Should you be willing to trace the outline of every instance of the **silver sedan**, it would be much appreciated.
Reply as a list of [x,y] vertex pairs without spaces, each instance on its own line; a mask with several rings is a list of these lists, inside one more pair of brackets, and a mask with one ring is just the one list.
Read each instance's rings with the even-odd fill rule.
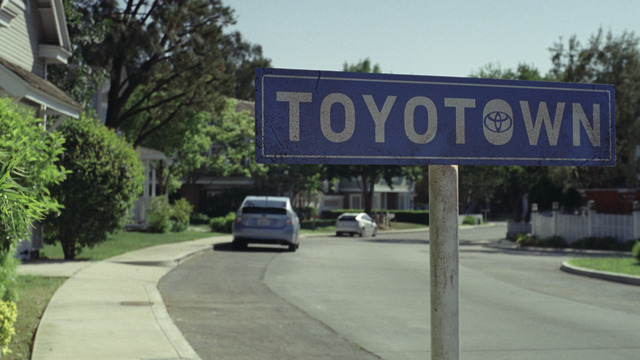
[[336,235],[341,236],[347,234],[351,236],[358,234],[362,237],[369,235],[376,236],[378,227],[375,221],[366,213],[343,213],[337,218],[335,226]]

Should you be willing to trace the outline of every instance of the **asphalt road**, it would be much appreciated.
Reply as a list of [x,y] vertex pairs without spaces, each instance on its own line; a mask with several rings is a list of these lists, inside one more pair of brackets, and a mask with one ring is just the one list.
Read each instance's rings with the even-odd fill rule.
[[[429,252],[427,232],[382,234],[375,238],[357,238],[315,237],[303,239],[299,251],[291,254],[272,247],[251,247],[246,252],[231,252],[226,245],[192,259],[169,273],[158,285],[170,314],[189,342],[203,359],[381,359],[396,360],[429,359],[430,334],[429,313]],[[567,274],[558,269],[566,258],[564,254],[506,251],[485,247],[486,240],[498,239],[506,233],[504,226],[460,229],[460,337],[461,359],[634,359],[640,352],[640,288]]]

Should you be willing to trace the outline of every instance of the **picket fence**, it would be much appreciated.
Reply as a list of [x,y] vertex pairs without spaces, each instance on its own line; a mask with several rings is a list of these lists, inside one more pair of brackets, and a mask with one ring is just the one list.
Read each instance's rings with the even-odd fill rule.
[[[561,237],[569,243],[588,237],[611,237],[621,241],[640,239],[640,207],[636,202],[633,213],[627,215],[603,214],[598,214],[591,203],[585,211],[580,214],[563,214],[554,205],[554,210],[550,212],[538,212],[536,204],[533,204],[530,223],[529,225],[531,230],[527,231],[526,225],[509,225],[509,232],[525,232],[530,233],[540,239],[547,238],[556,235]],[[526,231],[516,231],[517,226],[526,226],[520,229]]]

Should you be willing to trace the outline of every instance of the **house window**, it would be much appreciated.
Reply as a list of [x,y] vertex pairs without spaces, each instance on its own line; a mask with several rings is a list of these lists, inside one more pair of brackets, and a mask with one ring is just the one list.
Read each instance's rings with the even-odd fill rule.
[[10,23],[18,14],[17,12],[9,7],[9,0],[0,0],[0,27],[10,27]]

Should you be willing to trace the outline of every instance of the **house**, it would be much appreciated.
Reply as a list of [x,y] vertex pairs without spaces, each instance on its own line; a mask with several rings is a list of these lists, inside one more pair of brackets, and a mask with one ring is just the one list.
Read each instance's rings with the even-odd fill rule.
[[[379,180],[374,186],[374,193],[372,209],[391,210],[408,210],[413,209],[415,193],[415,183],[408,178],[404,177],[394,177],[390,185],[383,179]],[[318,213],[339,209],[363,209],[364,205],[361,180],[346,179],[342,179],[330,190],[328,182],[324,182],[322,191],[318,198]]]
[[[72,50],[65,18],[62,0],[0,0],[0,96],[9,97],[33,110],[35,117],[43,119],[46,128],[52,132],[65,119],[69,117],[78,118],[82,110],[82,106],[74,101],[61,90],[47,80],[47,65],[52,64],[66,64]],[[42,248],[42,229],[38,227],[32,231],[31,241],[25,240],[18,246],[18,253],[28,257]]]
[[38,1],[20,0],[0,0],[0,96],[8,96],[34,110],[36,117],[45,119],[48,129],[54,129],[67,117],[79,117],[82,107],[54,85],[47,81],[47,64],[66,64],[72,50],[65,18],[62,0],[42,0]]

